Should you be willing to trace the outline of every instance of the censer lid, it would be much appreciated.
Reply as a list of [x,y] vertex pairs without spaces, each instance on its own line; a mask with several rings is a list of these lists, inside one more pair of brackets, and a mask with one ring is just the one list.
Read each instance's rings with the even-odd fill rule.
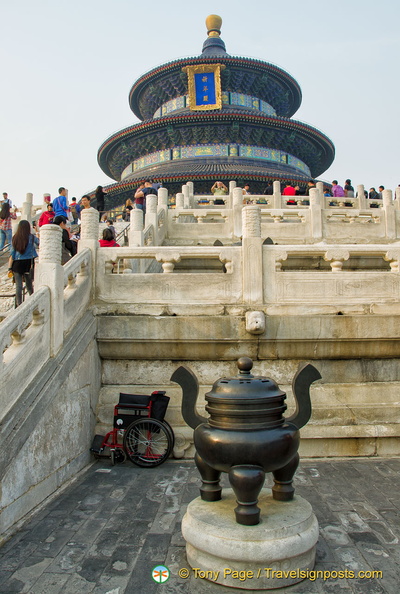
[[260,376],[255,376],[250,373],[254,363],[250,357],[242,357],[238,359],[237,364],[239,371],[238,375],[233,377],[223,377],[217,380],[213,385],[212,390],[205,395],[207,401],[213,401],[214,399],[241,400],[247,401],[250,399],[270,399],[274,397],[281,398],[286,395],[271,378]]

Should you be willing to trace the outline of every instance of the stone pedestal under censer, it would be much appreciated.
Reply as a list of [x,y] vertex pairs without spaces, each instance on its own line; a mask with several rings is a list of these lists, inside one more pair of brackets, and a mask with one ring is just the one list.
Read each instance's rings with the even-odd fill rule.
[[259,496],[258,505],[261,511],[259,524],[252,526],[238,525],[233,512],[237,501],[232,490],[223,488],[221,501],[207,502],[198,497],[190,503],[182,522],[182,534],[186,541],[186,550],[189,566],[194,569],[198,568],[198,575],[216,583],[230,587],[251,590],[272,589],[292,585],[303,580],[314,566],[316,545],[318,538],[318,523],[310,504],[301,497],[295,496],[291,502],[281,502],[273,499],[271,490],[263,489]]
[[[299,462],[298,448],[300,439],[299,429],[307,423],[311,415],[310,385],[321,377],[317,369],[309,364],[301,364],[293,380],[293,393],[296,403],[295,413],[288,418],[284,417],[286,395],[271,378],[251,375],[253,361],[247,357],[241,357],[238,361],[239,374],[235,377],[223,377],[215,382],[211,391],[206,394],[208,419],[199,415],[195,409],[199,383],[191,370],[182,366],[170,378],[181,386],[183,391],[182,414],[186,422],[194,429],[195,461],[202,479],[199,497],[190,503],[182,522],[182,534],[185,539],[188,562],[197,576],[227,586],[251,590],[272,589],[291,585],[303,580],[314,566],[316,545],[318,538],[318,523],[310,504],[302,498],[294,495],[293,478]],[[227,473],[232,489],[222,489],[220,482],[221,471]],[[266,472],[272,472],[274,483],[271,490],[263,488]]]

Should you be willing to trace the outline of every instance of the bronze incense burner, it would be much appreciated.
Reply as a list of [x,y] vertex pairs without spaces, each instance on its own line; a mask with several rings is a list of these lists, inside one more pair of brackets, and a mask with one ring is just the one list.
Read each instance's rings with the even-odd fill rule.
[[293,500],[294,490],[292,481],[299,462],[298,450],[300,437],[299,429],[307,423],[311,416],[310,385],[321,377],[317,369],[308,363],[300,366],[293,380],[293,391],[296,402],[296,412],[286,420],[283,415],[287,407],[285,403],[286,395],[271,378],[251,375],[253,363],[249,357],[243,357],[238,360],[239,375],[231,378],[220,378],[206,395],[208,419],[197,414],[195,407],[198,394],[197,378],[190,369],[181,366],[173,373],[171,380],[179,384],[183,389],[182,414],[186,422],[194,429],[195,461],[202,478],[201,498],[206,501],[216,501],[221,499],[220,473],[226,472],[237,500],[235,511],[237,523],[245,525],[257,525],[260,520],[260,511],[257,505],[259,494],[263,486],[266,472],[272,472],[274,479],[273,498],[280,501]]

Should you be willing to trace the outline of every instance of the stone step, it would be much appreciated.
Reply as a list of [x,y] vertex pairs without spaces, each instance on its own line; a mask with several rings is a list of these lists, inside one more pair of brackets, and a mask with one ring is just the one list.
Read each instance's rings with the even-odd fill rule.
[[[400,455],[400,423],[398,418],[399,394],[398,382],[379,382],[381,383],[319,384],[312,388],[312,418],[301,431],[300,454],[308,457]],[[101,387],[98,404],[96,433],[104,434],[111,429],[113,421],[113,408],[118,401],[120,392],[150,395],[153,390],[164,390],[171,399],[166,415],[166,419],[174,429],[178,445],[176,453],[179,458],[183,449],[185,457],[193,456],[192,429],[185,424],[181,415],[181,388],[175,385],[156,384],[148,385],[108,384]],[[205,406],[205,394],[211,389],[211,385],[200,385],[197,406],[198,413],[206,417]],[[295,408],[290,386],[281,385],[281,389],[287,392],[288,411],[285,416],[289,416]]]

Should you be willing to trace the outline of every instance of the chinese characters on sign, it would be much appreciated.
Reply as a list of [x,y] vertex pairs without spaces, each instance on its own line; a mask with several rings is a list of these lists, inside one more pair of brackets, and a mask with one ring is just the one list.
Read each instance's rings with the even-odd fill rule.
[[219,64],[202,64],[204,65],[188,66],[183,69],[188,74],[189,102],[190,110],[202,110],[221,109],[222,107],[220,70],[223,66]]
[[195,80],[196,98],[196,105],[207,105],[212,104],[213,106],[216,102],[215,78],[213,71],[208,73],[199,73],[194,75]]

